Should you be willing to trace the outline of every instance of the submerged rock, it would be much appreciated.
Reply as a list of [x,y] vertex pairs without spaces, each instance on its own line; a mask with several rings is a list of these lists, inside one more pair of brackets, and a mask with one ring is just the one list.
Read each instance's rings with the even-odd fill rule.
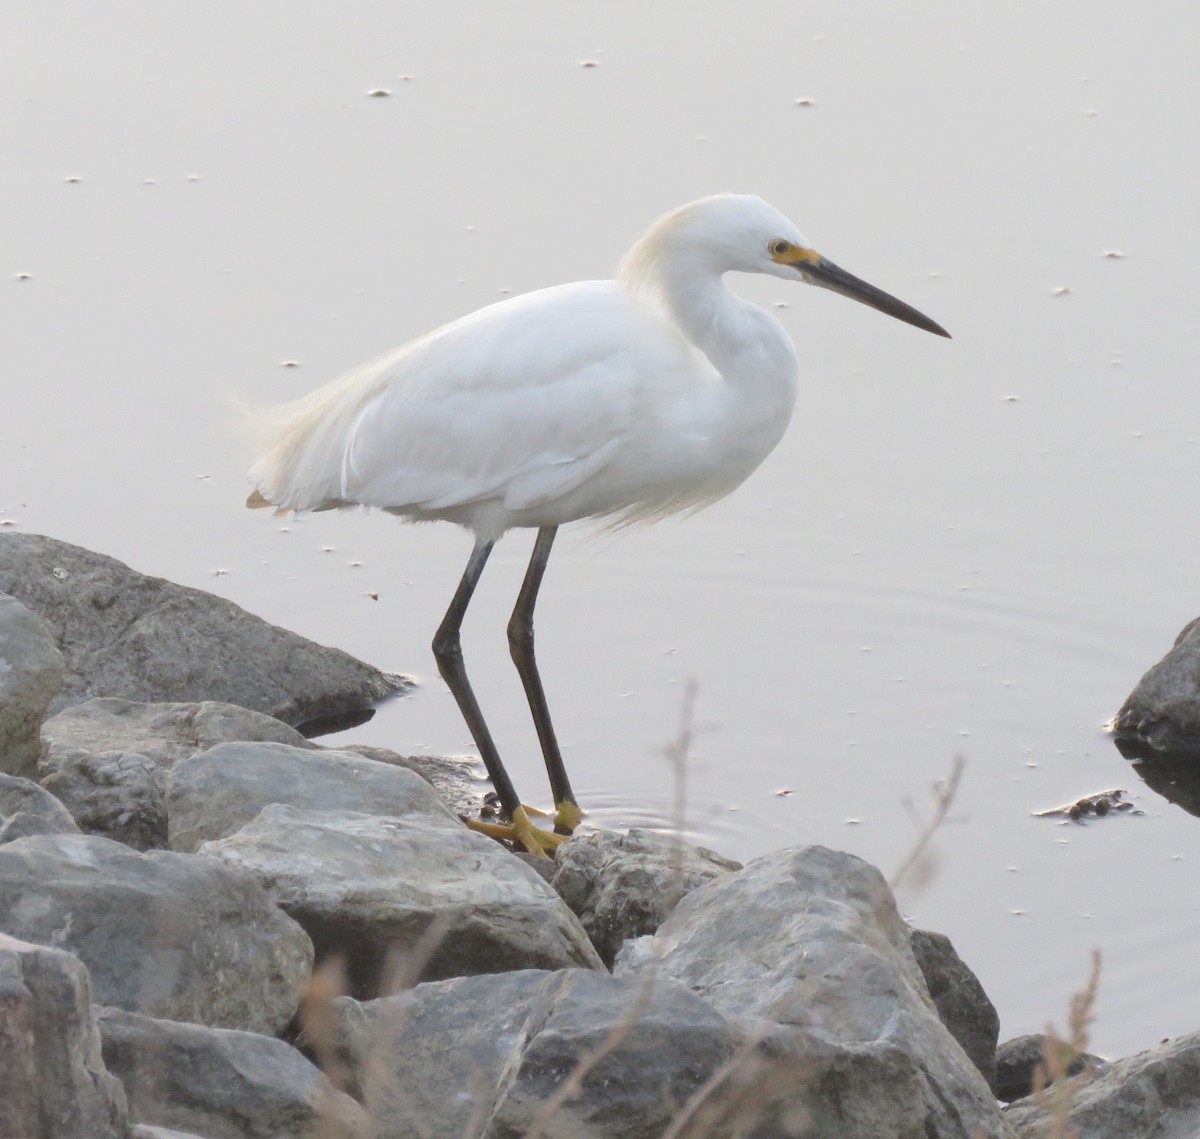
[[1200,758],[1200,617],[1183,628],[1172,647],[1162,659],[1145,673],[1112,721],[1112,731],[1118,744],[1139,744],[1159,753],[1188,753],[1194,758]]
[[268,714],[294,725],[322,717],[337,717],[363,708],[404,686],[403,678],[387,675],[337,649],[324,647],[254,616],[226,599],[139,573],[115,559],[37,534],[0,534],[0,590],[11,594],[46,622],[65,658],[66,674],[61,693],[50,703],[53,712],[96,696],[115,696],[143,702],[221,700]]

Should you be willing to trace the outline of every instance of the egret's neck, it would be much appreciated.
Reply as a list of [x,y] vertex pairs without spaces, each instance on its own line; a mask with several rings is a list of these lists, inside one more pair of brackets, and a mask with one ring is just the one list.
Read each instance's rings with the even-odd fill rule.
[[661,246],[642,248],[641,242],[630,251],[620,268],[620,280],[638,302],[654,307],[704,356],[729,384],[767,416],[779,416],[781,433],[794,407],[797,385],[796,355],[792,341],[776,320],[764,310],[732,294],[723,284],[721,269],[688,252],[674,254]]

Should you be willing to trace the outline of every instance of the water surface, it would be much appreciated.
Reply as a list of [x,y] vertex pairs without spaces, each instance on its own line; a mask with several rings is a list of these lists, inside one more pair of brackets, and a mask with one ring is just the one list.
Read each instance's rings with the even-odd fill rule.
[[[962,754],[968,765],[930,886],[900,899],[914,921],[947,932],[996,1000],[1007,1036],[1060,1019],[1096,945],[1106,956],[1094,1045],[1118,1055],[1200,1027],[1194,864],[1200,853],[1197,821],[1139,784],[1101,730],[1133,684],[1200,608],[1194,491],[1199,479],[1197,148],[1188,144],[1200,83],[1192,58],[1200,16],[1180,3],[1145,12],[1086,5],[830,4],[511,4],[205,5],[191,10],[128,2],[97,8],[59,3],[19,6],[0,44],[0,203],[6,223],[0,278],[0,520],[97,549],[151,572],[225,595],[261,615],[423,682],[352,737],[409,752],[469,751],[470,741],[426,647],[468,553],[469,538],[447,526],[407,528],[384,516],[322,515],[285,524],[241,509],[248,452],[230,428],[229,391],[263,402],[290,398],[410,336],[508,293],[608,273],[630,238],[663,209],[720,189],[758,192],[794,218],[821,251],[948,326],[949,343],[819,291],[762,279],[730,282],[783,319],[803,355],[802,396],[787,440],[741,491],[702,515],[619,538],[563,534],[543,592],[538,649],[579,796],[603,825],[660,825],[671,817],[672,776],[661,750],[676,734],[687,682],[700,693],[686,798],[692,836],[741,859],[790,843],[825,842],[894,868],[910,846],[929,786]],[[544,802],[540,760],[502,634],[531,540],[518,533],[501,544],[468,620],[465,648],[482,701],[524,796]],[[1130,788],[1142,813],[1081,826],[1034,818],[1033,811],[1108,787]]]

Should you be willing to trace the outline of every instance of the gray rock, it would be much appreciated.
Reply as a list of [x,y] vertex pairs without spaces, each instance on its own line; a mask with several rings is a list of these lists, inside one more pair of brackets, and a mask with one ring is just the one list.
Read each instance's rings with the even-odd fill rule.
[[[996,1050],[996,1074],[994,1087],[997,1098],[1007,1103],[1029,1096],[1033,1092],[1035,1073],[1044,1062],[1046,1037],[1042,1034],[1029,1034],[1010,1039]],[[1080,1053],[1067,1066],[1067,1075],[1072,1076],[1077,1075],[1087,1069],[1097,1069],[1108,1065],[1104,1059],[1087,1053]]]
[[63,760],[79,753],[134,752],[145,756],[165,770],[181,760],[226,741],[269,741],[305,748],[317,748],[295,730],[271,716],[214,700],[194,703],[143,703],[117,698],[96,698],[67,708],[48,720],[43,727],[42,775],[49,774],[62,765]]
[[151,1125],[140,1124],[132,1127],[129,1132],[129,1139],[208,1139],[208,1137],[199,1136],[192,1132],[182,1132],[177,1130],[159,1127]]
[[25,942],[0,934],[0,1134],[7,1139],[124,1139],[126,1127],[126,1098],[120,1082],[105,1070],[91,1004],[91,988],[86,968],[71,953]]
[[271,902],[255,878],[219,861],[159,851],[141,854],[110,840],[91,836],[41,835],[0,845],[0,930],[22,939],[71,950],[89,967],[98,1002],[178,1020],[273,1033],[284,1027],[295,1011],[309,975],[313,950],[306,934]]
[[1200,617],[1183,628],[1170,651],[1142,677],[1113,720],[1112,729],[1119,742],[1125,740],[1137,742],[1158,752],[1200,752]]
[[603,967],[577,919],[544,881],[493,841],[471,831],[442,812],[396,818],[350,812],[310,811],[275,803],[233,836],[203,845],[200,851],[255,874],[281,906],[309,932],[321,960],[333,954],[344,959],[355,995],[375,996],[389,984],[386,975],[398,959],[424,979],[532,968]]
[[256,1034],[150,1018],[107,1007],[98,1016],[105,1064],[123,1080],[131,1117],[143,1123],[198,1132],[211,1139],[367,1139],[371,1128],[361,1106],[332,1086],[325,1076],[296,1050],[281,1040]]
[[782,1059],[790,1051],[797,1057],[794,1079],[802,1083],[810,1118],[808,1135],[836,1135],[840,1139],[936,1139],[1008,1134],[985,1081],[938,1018],[909,945],[908,930],[880,873],[859,859],[816,846],[779,851],[750,862],[743,871],[715,880],[686,896],[654,937],[627,943],[617,960],[616,975],[647,975],[654,970],[693,989],[727,1017],[748,1017],[779,1026],[771,1041]]
[[[177,762],[222,743],[251,741],[272,742],[320,752],[324,750],[275,717],[221,702],[177,703],[142,703],[116,698],[97,698],[65,709],[43,725],[40,773],[44,777],[64,767],[79,764],[79,755],[130,751],[144,755],[165,771]],[[343,749],[381,763],[413,771],[425,778],[455,812],[467,813],[475,811],[486,784],[479,761],[471,757],[404,756],[384,748],[350,745]]]
[[1080,1139],[1193,1139],[1200,1134],[1200,1032],[1169,1041],[1151,1050],[1108,1064],[1102,1070],[1073,1077],[1068,1083],[1070,1104],[1065,1120],[1068,1130],[1049,1132],[1047,1108],[1034,1097],[1019,1100],[1005,1109],[1005,1116],[1021,1139],[1039,1139],[1048,1134],[1075,1134]]
[[359,754],[369,759],[414,771],[428,781],[437,791],[443,801],[455,815],[472,816],[478,812],[482,798],[491,788],[482,762],[475,756],[415,755],[402,755],[385,748],[350,744],[341,749]]
[[405,683],[335,649],[323,647],[255,617],[225,599],[140,574],[112,558],[39,535],[13,533],[0,535],[0,590],[10,593],[47,622],[64,654],[67,670],[62,692],[50,703],[54,712],[94,696],[117,696],[139,701],[225,701],[273,715],[293,725],[322,717],[334,717],[368,707],[371,702],[398,690]]
[[958,955],[948,937],[936,932],[913,929],[910,936],[910,945],[940,1018],[992,1089],[996,1089],[996,1049],[999,1031],[999,1016],[978,979]]
[[[741,1038],[722,1016],[684,987],[665,980],[646,986],[582,970],[557,972],[526,971],[424,984],[403,994],[362,1004],[346,998],[336,1001],[337,1037],[353,1086],[376,1122],[378,1139],[479,1139],[516,1139],[525,1135],[558,1089],[587,1056],[605,1050],[583,1079],[580,1090],[550,1118],[543,1134],[546,1139],[659,1139],[681,1108],[735,1054]],[[704,1130],[707,1139],[718,1139],[733,1132]]]
[[224,743],[175,764],[169,777],[170,848],[187,852],[195,851],[203,842],[227,837],[252,820],[268,804],[282,803],[306,809],[400,816],[414,813],[438,816],[457,828],[457,821],[429,783],[413,771],[368,759],[355,752],[301,749],[279,743]]
[[[34,776],[39,752],[39,729],[48,707],[59,691],[64,678],[65,664],[49,626],[15,598],[0,591],[0,771],[22,776]],[[4,590],[3,577],[0,573],[0,590]]]
[[112,839],[139,850],[159,849],[167,845],[167,810],[164,773],[151,759],[136,752],[116,751],[93,753],[85,751],[66,752],[58,749],[55,769],[42,779],[42,786],[60,800],[83,832]]
[[64,802],[83,831],[120,841],[142,851],[168,846],[167,775],[173,764],[228,740],[265,740],[305,749],[319,750],[294,729],[269,715],[214,701],[191,703],[142,703],[116,698],[97,698],[66,708],[44,724],[42,738],[41,783]]
[[79,833],[79,829],[65,807],[51,794],[30,780],[0,773],[0,844],[36,834],[60,834]]
[[150,1125],[140,1124],[132,1127],[129,1132],[129,1139],[209,1139],[209,1137],[199,1136],[192,1132],[186,1132]]
[[561,846],[556,855],[552,884],[581,922],[606,965],[611,966],[624,939],[653,934],[683,896],[714,878],[742,869],[741,864],[672,837],[637,828],[627,834],[605,831],[582,835]]

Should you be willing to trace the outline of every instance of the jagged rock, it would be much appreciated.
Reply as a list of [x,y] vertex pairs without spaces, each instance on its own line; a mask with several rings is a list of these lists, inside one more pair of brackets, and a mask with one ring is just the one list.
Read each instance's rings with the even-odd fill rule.
[[0,844],[36,834],[62,834],[79,833],[79,829],[68,811],[53,795],[30,780],[0,773]]
[[117,696],[139,701],[225,701],[270,714],[294,725],[318,718],[334,717],[369,707],[371,702],[398,690],[405,683],[347,655],[267,623],[222,598],[136,572],[115,559],[37,534],[0,534],[0,590],[9,593],[46,621],[65,657],[67,670],[62,690],[50,704],[54,712],[94,696]]
[[278,743],[224,743],[175,764],[169,776],[170,847],[185,852],[195,851],[203,842],[227,837],[252,820],[261,809],[275,802],[307,809],[398,816],[415,813],[441,816],[449,825],[458,826],[457,821],[430,784],[414,772],[345,751],[305,750]]
[[[0,591],[0,771],[24,777],[34,777],[39,753],[39,729],[48,707],[61,688],[66,666],[48,625],[14,597]],[[0,590],[4,589],[3,577],[0,573]]]
[[909,942],[940,1018],[991,1087],[996,1088],[996,1049],[999,1032],[999,1016],[978,979],[958,955],[948,937],[936,932],[912,929]]
[[[1100,1070],[1072,1077],[1068,1082],[1068,1108],[1065,1121],[1067,1129],[1053,1134],[1075,1134],[1080,1139],[1194,1139],[1200,1132],[1200,1032],[1171,1040],[1153,1049],[1108,1064]],[[1004,1112],[1019,1139],[1039,1139],[1048,1133],[1049,1111],[1033,1096],[1011,1104]]]
[[321,959],[334,954],[344,959],[355,995],[373,996],[379,993],[390,954],[425,956],[417,971],[422,980],[530,968],[603,967],[577,919],[544,881],[493,841],[470,831],[442,811],[396,818],[342,811],[310,811],[275,803],[233,836],[203,845],[199,851],[254,873],[280,905],[310,933]]
[[124,1139],[126,1132],[126,1098],[120,1082],[105,1070],[91,1004],[91,988],[86,968],[75,956],[62,950],[27,943],[0,933],[0,1134],[7,1139]]
[[42,779],[42,785],[62,802],[82,832],[112,839],[139,850],[159,849],[167,845],[167,808],[163,772],[151,759],[136,752],[116,751],[94,753],[83,751],[68,753],[61,749],[56,754],[56,767]]
[[653,933],[685,894],[716,877],[742,869],[741,864],[672,837],[637,828],[625,834],[605,830],[580,836],[558,848],[552,884],[579,918],[605,964],[611,966],[624,940]]
[[195,703],[142,703],[119,698],[97,698],[66,708],[43,725],[42,775],[50,774],[60,766],[63,758],[79,753],[134,752],[145,756],[165,770],[179,761],[226,741],[270,741],[303,748],[317,748],[295,730],[274,717],[229,704],[208,700]]
[[793,1077],[810,1116],[806,1132],[787,1131],[783,1120],[765,1120],[766,1134],[836,1135],[840,1139],[965,1139],[969,1136],[1002,1136],[1008,1133],[986,1083],[938,1018],[909,944],[908,930],[880,873],[857,858],[816,846],[780,851],[755,860],[738,873],[714,880],[685,897],[654,937],[626,943],[614,968],[616,976],[660,975],[687,985],[727,1017],[749,1017],[779,1026],[771,1041],[782,1059],[790,1049],[797,1059]]
[[254,877],[222,862],[161,851],[142,854],[107,839],[92,836],[40,835],[0,845],[0,931],[34,942],[69,949],[89,967],[98,1002],[172,1019],[272,1033],[286,1026],[297,1007],[311,968],[312,946],[304,932],[272,903]]
[[1142,744],[1155,752],[1200,754],[1200,617],[1184,626],[1170,651],[1142,677],[1113,720],[1112,729],[1118,743],[1131,742]]
[[[1012,1039],[999,1046],[996,1052],[996,1074],[994,1087],[997,1098],[1007,1103],[1029,1096],[1033,1092],[1035,1073],[1044,1062],[1046,1037],[1042,1034],[1026,1034]],[[1080,1053],[1067,1065],[1067,1075],[1072,1076],[1077,1075],[1087,1069],[1097,1069],[1108,1064],[1104,1059],[1087,1053]]]
[[105,1065],[123,1081],[132,1118],[144,1123],[199,1132],[212,1139],[367,1139],[371,1129],[364,1111],[350,1097],[336,1090],[321,1072],[291,1046],[278,1039],[250,1033],[154,1019],[107,1007],[98,1016]]
[[[349,1084],[375,1118],[378,1139],[480,1139],[517,1139],[525,1135],[556,1091],[585,1058],[609,1041],[610,1047],[583,1079],[579,1094],[569,1099],[546,1124],[544,1139],[658,1139],[688,1100],[735,1054],[742,1037],[720,1014],[681,985],[662,980],[649,987],[579,969],[559,972],[525,971],[423,984],[406,993],[362,1004],[345,997],[336,1001],[335,1038],[348,1064]],[[731,1132],[705,1131],[709,1139],[720,1139]]]

